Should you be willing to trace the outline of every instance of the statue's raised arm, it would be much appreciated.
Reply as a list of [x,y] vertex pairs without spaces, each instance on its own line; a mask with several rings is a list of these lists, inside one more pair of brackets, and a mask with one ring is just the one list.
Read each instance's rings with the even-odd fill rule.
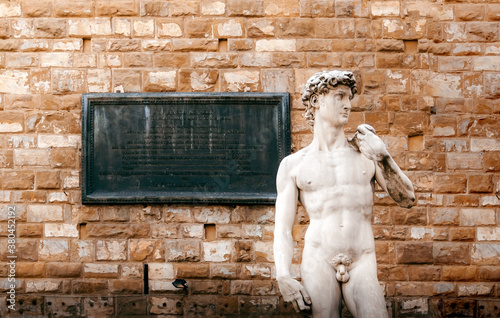
[[413,186],[411,182],[405,174],[401,170],[389,153],[386,149],[385,145],[381,139],[375,134],[375,130],[369,125],[363,124],[358,127],[352,142],[358,149],[365,156],[376,164],[376,172],[375,177],[380,186],[402,207],[409,208],[413,205],[415,198]]

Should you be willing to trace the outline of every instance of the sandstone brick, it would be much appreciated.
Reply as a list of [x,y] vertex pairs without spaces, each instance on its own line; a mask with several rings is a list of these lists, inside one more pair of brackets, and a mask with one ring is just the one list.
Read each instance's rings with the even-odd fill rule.
[[444,266],[442,272],[442,279],[446,281],[473,281],[476,279],[478,270],[477,271],[477,267],[465,266]]
[[19,277],[34,278],[43,278],[45,275],[45,263],[22,262],[17,262],[16,265],[16,273]]
[[380,39],[382,40],[377,40],[377,51],[386,51],[399,52],[403,52],[405,48],[404,47],[404,43],[402,40],[388,39]]
[[84,280],[72,280],[71,285],[73,295],[74,294],[87,294],[85,295],[94,294],[101,295],[108,292],[108,280],[92,280],[86,279]]
[[193,15],[197,15],[199,11],[199,0],[190,0],[182,1],[177,0],[173,1],[170,1],[170,15],[172,16]]
[[235,246],[236,260],[238,262],[250,262],[254,261],[255,257],[254,249],[254,245],[252,241],[243,240],[239,240],[235,242]]
[[50,153],[50,160],[52,168],[60,168],[64,169],[71,168],[78,168],[79,164],[79,155],[76,150],[72,149],[52,149]]
[[224,90],[234,92],[239,92],[258,91],[260,79],[260,75],[258,71],[253,71],[242,70],[238,71],[227,71],[222,74],[223,84]]
[[253,1],[235,0],[226,0],[226,13],[230,16],[264,16],[264,1],[262,0]]
[[307,17],[335,17],[335,0],[324,0],[320,1],[312,0],[301,0],[299,4],[300,6],[300,16]]
[[105,0],[103,1],[97,1],[96,6],[96,15],[101,16],[135,16],[139,14],[139,9],[137,1],[118,1],[120,2]]
[[114,315],[114,297],[89,297],[82,299],[83,303],[83,310],[87,315],[92,316],[97,316],[101,315],[107,317]]
[[69,242],[66,240],[40,240],[38,250],[39,259],[47,261],[67,261],[69,258]]
[[396,113],[389,128],[392,135],[402,135],[411,136],[418,135],[422,134],[425,129],[426,125],[426,119],[421,112],[410,112],[406,113],[402,112],[400,113]]
[[486,151],[500,151],[500,142],[494,139],[488,138],[471,138],[471,151],[475,152]]
[[500,228],[498,227],[478,227],[477,230],[477,240],[480,241],[500,241]]
[[191,53],[191,66],[194,67],[219,68],[232,68],[238,66],[237,55],[234,53]]
[[95,250],[94,245],[92,241],[82,240],[72,240],[71,242],[70,257],[71,261],[76,262],[92,262],[94,258],[94,254]]
[[492,294],[493,292],[493,285],[491,284],[474,284],[468,283],[470,284],[459,284],[458,287],[458,295],[459,297],[470,296],[487,296]]
[[[188,264],[178,263],[180,264],[176,264],[175,269],[176,276],[174,277],[194,278],[205,278],[209,277],[209,273],[210,267],[208,263],[200,264]],[[171,286],[171,281],[170,284]]]
[[83,276],[87,278],[118,278],[119,270],[118,272],[119,267],[118,264],[103,264],[99,263],[99,264],[88,263],[84,264],[83,271]]
[[307,56],[307,65],[310,67],[326,67],[330,66],[339,67],[341,66],[342,60],[340,55],[335,53],[308,53]]
[[121,274],[120,277],[125,278],[143,278],[143,264],[141,263],[129,263],[125,264],[121,264],[120,266],[120,270]]
[[201,256],[200,243],[198,240],[165,240],[166,257],[167,261],[174,262],[195,262],[200,261]]
[[180,37],[183,35],[182,22],[177,20],[172,20],[168,19],[170,20],[158,20],[157,23],[158,36],[161,37]]
[[137,39],[116,39],[112,40],[108,40],[108,51],[115,52],[122,52],[139,51],[141,47],[141,41]]
[[96,260],[103,260],[112,261],[127,260],[127,241],[97,240],[96,243]]
[[35,34],[34,25],[34,19],[24,19],[18,18],[20,19],[16,19],[11,22],[11,33],[14,38],[33,38]]
[[467,181],[466,175],[460,174],[436,174],[434,182],[434,190],[438,193],[465,193],[466,189]]
[[495,225],[495,211],[492,209],[465,208],[464,208],[460,211],[460,225],[465,226],[489,225]]
[[0,150],[0,168],[13,168],[14,166],[14,151],[10,150]]
[[[314,19],[295,18],[290,19],[280,19],[278,24],[276,24],[278,33],[280,37],[285,37],[289,38],[291,37],[295,38],[306,37],[310,37],[314,32],[315,25],[314,24]],[[326,43],[331,42],[328,40],[324,40]],[[322,41],[321,39],[317,41]]]
[[41,224],[19,224],[16,230],[18,234],[19,237],[42,237],[43,233],[43,225]]
[[171,91],[175,90],[177,86],[177,75],[176,71],[160,71],[156,72],[144,72],[144,90],[152,92]]
[[200,3],[201,8],[200,8],[202,15],[224,15],[226,9],[226,5],[225,2],[217,0],[205,0]]
[[68,19],[68,35],[71,37],[79,37],[102,36],[108,36],[112,34],[111,21],[109,18],[97,18],[93,19]]
[[[57,1],[54,5],[54,13],[56,17],[93,17],[95,10],[94,4],[87,1]],[[38,5],[34,5],[34,7],[41,7],[39,4]]]
[[233,253],[233,245],[231,241],[215,241],[211,242],[203,242],[203,249],[204,261],[209,262],[221,262],[230,261]]
[[498,24],[490,22],[471,22],[466,24],[466,32],[467,40],[471,42],[481,42],[485,41],[489,42],[498,41]]
[[87,73],[88,91],[91,93],[106,93],[111,91],[111,70],[93,70],[89,69]]
[[221,38],[236,38],[244,36],[244,21],[237,19],[228,20],[217,22],[214,26],[215,36]]
[[[276,52],[272,54],[272,61],[273,67],[299,68],[305,67],[306,63],[305,53],[292,53]],[[296,90],[299,86],[298,92],[303,91],[302,85],[298,84],[300,79],[296,78]],[[311,72],[311,77],[315,72]]]
[[448,153],[446,156],[446,164],[448,169],[455,170],[481,170],[483,165],[482,163],[483,155],[474,153],[463,153],[459,154],[453,153]]
[[500,206],[500,201],[497,197],[497,196],[490,195],[488,196],[482,196],[480,200],[480,204],[479,205],[484,207],[487,206],[492,206],[490,207],[496,206]]
[[55,293],[60,292],[60,290],[62,285],[62,281],[60,280],[34,280],[30,281],[26,281],[26,293]]
[[76,224],[51,224],[53,223],[47,224],[48,223],[44,224],[44,236],[48,238],[49,237],[79,237],[79,232]]
[[277,34],[278,28],[274,20],[266,19],[248,19],[247,22],[247,36],[250,37],[262,38],[265,37],[272,37]]
[[471,227],[460,227],[458,228],[451,228],[450,231],[450,239],[453,241],[471,241],[475,239],[475,229]]
[[433,248],[434,264],[452,264],[463,265],[470,264],[470,245],[467,243],[439,243],[435,242]]
[[182,315],[183,313],[182,302],[182,298],[177,296],[162,297],[160,296],[152,296],[150,299],[150,307],[149,312],[153,314],[161,314]]
[[34,29],[33,33],[34,37],[45,38],[62,38],[66,36],[67,31],[66,22],[60,19],[51,19],[41,18],[34,21]]
[[187,53],[156,53],[153,55],[154,63],[155,67],[188,67],[189,65],[189,54]]
[[454,10],[454,14],[457,19],[461,21],[472,21],[483,20],[485,15],[485,7],[481,5],[475,4],[463,4],[459,6],[455,6]]
[[132,21],[128,18],[113,18],[112,21],[112,25],[114,34],[120,36],[129,37],[131,34]]
[[59,221],[63,221],[63,210],[62,206],[58,205],[28,205],[28,222],[36,222]]
[[149,278],[155,280],[160,280],[164,279],[166,280],[173,279],[175,276],[174,272],[174,268],[172,264],[162,263],[150,263],[148,267],[149,274]]
[[492,152],[486,152],[484,155],[484,164],[486,171],[492,172],[496,172],[500,171],[500,153],[499,151],[496,151]]
[[[143,40],[142,42],[142,46],[143,50],[148,51],[169,51],[171,48],[171,41],[169,40]],[[153,56],[151,55],[146,55],[143,53],[145,55],[142,59],[147,61],[147,63],[142,63],[144,64],[140,66],[148,66],[148,67],[152,66]],[[134,53],[138,55],[140,54],[136,53]],[[137,66],[139,65],[135,65],[133,66]],[[137,64],[137,62],[134,63]]]
[[5,70],[0,73],[0,93],[17,94],[25,94],[29,93],[29,86],[28,79],[29,73],[25,71],[11,70]]
[[271,269],[269,265],[265,264],[248,264],[242,266],[241,278],[246,279],[270,279],[271,277]]
[[80,70],[52,70],[52,88],[53,92],[57,94],[78,93],[83,93],[86,89],[85,72]]
[[46,271],[47,277],[68,278],[80,277],[82,269],[82,265],[79,263],[46,263]]
[[314,20],[316,37],[319,38],[327,38],[346,39],[350,39],[354,38],[355,32],[355,25],[353,20],[349,19],[342,19],[336,20],[319,18]]
[[[147,53],[143,52],[139,53],[134,53],[123,53],[123,61],[124,67],[151,67],[153,64],[153,57],[152,53]],[[154,49],[152,50],[160,49],[161,51],[161,46],[169,43],[162,43],[158,41],[147,41],[148,43],[144,43],[142,44],[148,46],[147,48],[143,47],[143,49],[148,50]],[[150,43],[152,42],[157,42],[155,43]]]
[[189,19],[185,21],[184,30],[186,36],[196,38],[206,38],[213,37],[213,28],[212,21],[208,19]]
[[43,203],[47,202],[47,193],[44,191],[24,191],[20,193],[19,192],[20,196],[15,198],[14,200],[19,202],[34,203]]
[[118,70],[113,70],[112,75],[113,73],[113,92],[137,92],[141,91],[141,73],[134,70],[122,69]]
[[128,224],[124,223],[120,224],[114,224],[110,223],[102,224],[95,223],[87,225],[87,233],[88,237],[104,237],[127,238],[136,238],[147,237],[150,231],[149,226],[142,225],[138,224]]
[[238,275],[238,265],[236,264],[214,263],[210,263],[210,270],[211,278],[216,279],[220,278],[221,279],[236,279]]
[[433,250],[432,243],[400,243],[396,245],[397,251],[397,263],[402,264],[419,264],[432,263],[433,254]]
[[172,39],[172,49],[175,51],[218,51],[218,40],[206,39],[197,39],[193,38],[191,39]]
[[47,40],[39,39],[34,39],[32,40],[24,40],[17,44],[21,44],[19,45],[18,49],[23,52],[35,52],[48,51],[49,47],[49,43]]
[[218,85],[219,74],[217,70],[202,70],[186,69],[182,69],[179,74],[179,86],[178,91],[214,91]]
[[129,245],[129,252],[130,260],[133,261],[156,260],[164,260],[164,249],[163,245],[161,241],[151,240],[130,240]]
[[447,166],[446,157],[444,154],[440,154],[423,152],[411,152],[413,153],[408,153],[407,158],[407,169],[412,170],[423,170],[440,171],[440,172],[444,171]]
[[259,53],[255,53],[251,52],[253,53],[246,53],[240,54],[239,58],[241,66],[248,67],[271,67],[273,62],[271,53],[267,52]]
[[372,16],[378,17],[383,16],[399,16],[400,14],[400,5],[399,1],[377,1],[372,3],[371,8],[371,12]]
[[478,279],[481,281],[500,281],[500,272],[498,268],[498,266],[480,266],[479,268],[478,275]]
[[259,52],[292,52],[296,51],[296,40],[292,39],[293,40],[283,40],[285,39],[279,40],[275,39],[271,40],[267,40],[263,39],[264,40],[257,40],[256,42],[256,46],[255,50]]
[[5,63],[7,68],[32,67],[36,67],[39,66],[39,59],[38,54],[32,53],[14,53],[12,54],[7,55]]
[[419,265],[415,266],[409,266],[408,269],[409,279],[412,281],[437,281],[441,280],[441,271],[442,273],[441,267],[437,266],[424,266]]
[[145,1],[141,2],[141,16],[157,16],[164,17],[169,15],[169,11],[170,3],[161,1],[156,1],[152,0],[154,1]]

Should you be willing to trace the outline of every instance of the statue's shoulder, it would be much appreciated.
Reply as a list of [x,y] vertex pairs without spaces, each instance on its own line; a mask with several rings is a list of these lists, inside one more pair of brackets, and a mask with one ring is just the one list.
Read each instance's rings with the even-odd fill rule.
[[309,146],[305,148],[301,149],[298,151],[287,156],[282,160],[281,165],[286,165],[292,167],[299,165],[302,162],[309,152]]

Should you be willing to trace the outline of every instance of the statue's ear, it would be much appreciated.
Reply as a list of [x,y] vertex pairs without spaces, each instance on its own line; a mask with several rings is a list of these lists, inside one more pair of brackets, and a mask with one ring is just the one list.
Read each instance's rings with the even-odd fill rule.
[[312,107],[316,108],[320,105],[318,105],[319,101],[319,95],[316,93],[310,96],[309,102]]

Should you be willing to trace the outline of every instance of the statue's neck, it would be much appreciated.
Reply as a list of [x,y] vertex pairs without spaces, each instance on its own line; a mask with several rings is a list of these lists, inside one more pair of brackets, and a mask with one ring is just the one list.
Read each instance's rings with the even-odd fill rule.
[[345,148],[348,144],[344,133],[343,126],[334,126],[322,122],[317,120],[314,125],[313,140],[311,144],[314,147],[318,150],[323,151],[330,151]]

